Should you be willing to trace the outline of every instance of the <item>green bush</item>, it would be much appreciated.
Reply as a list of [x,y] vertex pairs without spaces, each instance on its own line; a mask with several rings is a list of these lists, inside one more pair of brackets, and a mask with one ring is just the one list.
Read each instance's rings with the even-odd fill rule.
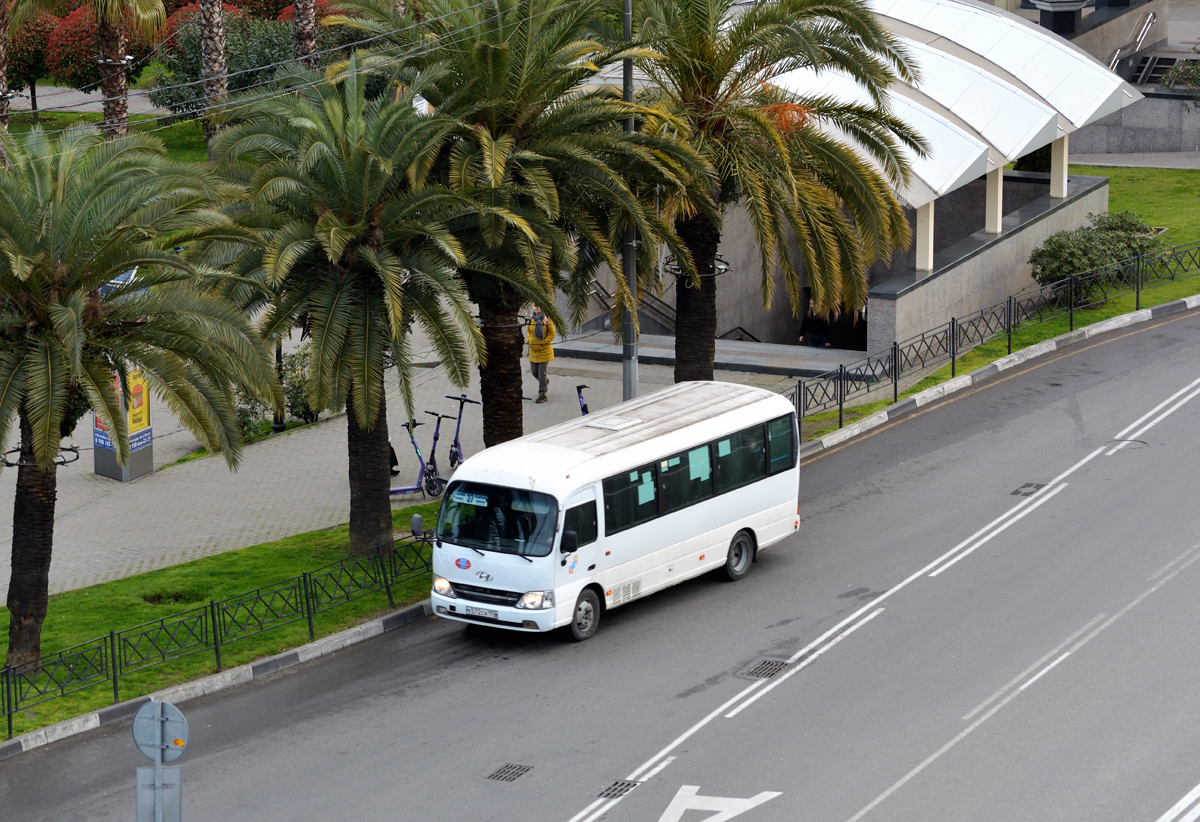
[[318,421],[320,409],[313,409],[309,404],[305,395],[311,356],[311,343],[306,343],[296,351],[282,356],[282,384],[287,404],[287,412],[291,417],[305,423],[312,423]]
[[1051,285],[1069,277],[1154,251],[1160,243],[1152,228],[1133,212],[1123,211],[1088,215],[1090,225],[1052,235],[1032,253],[1029,259],[1035,280],[1042,286]]

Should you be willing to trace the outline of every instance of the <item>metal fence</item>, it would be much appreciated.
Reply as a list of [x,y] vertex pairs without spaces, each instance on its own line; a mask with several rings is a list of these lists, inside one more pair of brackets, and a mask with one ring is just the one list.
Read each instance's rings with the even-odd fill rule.
[[1142,291],[1200,275],[1200,242],[1170,248],[1075,275],[1055,283],[1023,292],[964,317],[954,318],[944,325],[892,345],[891,349],[869,355],[863,359],[812,378],[800,379],[790,393],[800,418],[837,408],[839,428],[844,425],[844,410],[852,402],[872,402],[872,394],[897,401],[902,386],[907,387],[948,363],[955,377],[958,357],[987,342],[1006,336],[1010,355],[1014,332],[1066,316],[1070,330],[1074,331],[1077,311],[1097,307],[1121,295],[1136,294],[1135,305],[1140,310]]
[[430,543],[419,540],[403,540],[386,544],[367,554],[351,556],[302,575],[120,631],[111,631],[104,637],[44,655],[36,662],[0,669],[0,706],[6,718],[8,738],[12,739],[14,715],[21,710],[92,687],[111,684],[113,704],[120,701],[120,678],[197,653],[212,653],[218,670],[222,670],[222,649],[235,641],[299,622],[306,622],[310,640],[315,638],[313,617],[381,591],[387,594],[389,606],[394,607],[393,587],[431,571]]

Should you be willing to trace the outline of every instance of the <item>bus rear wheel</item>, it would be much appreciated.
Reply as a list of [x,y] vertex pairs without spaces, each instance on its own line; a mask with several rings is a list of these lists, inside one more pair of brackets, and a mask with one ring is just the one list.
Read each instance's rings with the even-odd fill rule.
[[745,577],[749,571],[754,557],[754,542],[749,532],[744,530],[737,533],[731,543],[724,569],[725,576],[731,581],[737,581]]
[[590,589],[586,589],[580,593],[577,600],[572,620],[569,626],[570,637],[580,643],[590,638],[598,631],[600,616],[600,609],[599,600],[595,592]]

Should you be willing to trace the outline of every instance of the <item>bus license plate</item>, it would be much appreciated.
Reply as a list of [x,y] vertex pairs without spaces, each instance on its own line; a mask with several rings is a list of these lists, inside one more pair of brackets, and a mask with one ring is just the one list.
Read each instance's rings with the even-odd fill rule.
[[465,611],[467,615],[483,617],[493,619],[498,619],[498,611],[470,606],[465,606]]

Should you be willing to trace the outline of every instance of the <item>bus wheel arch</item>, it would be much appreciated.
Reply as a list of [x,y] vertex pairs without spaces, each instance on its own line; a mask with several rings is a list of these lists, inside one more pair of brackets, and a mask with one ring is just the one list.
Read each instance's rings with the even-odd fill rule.
[[745,577],[756,558],[757,546],[755,536],[752,530],[745,528],[738,531],[732,538],[723,570],[725,577],[730,581],[737,581]]

